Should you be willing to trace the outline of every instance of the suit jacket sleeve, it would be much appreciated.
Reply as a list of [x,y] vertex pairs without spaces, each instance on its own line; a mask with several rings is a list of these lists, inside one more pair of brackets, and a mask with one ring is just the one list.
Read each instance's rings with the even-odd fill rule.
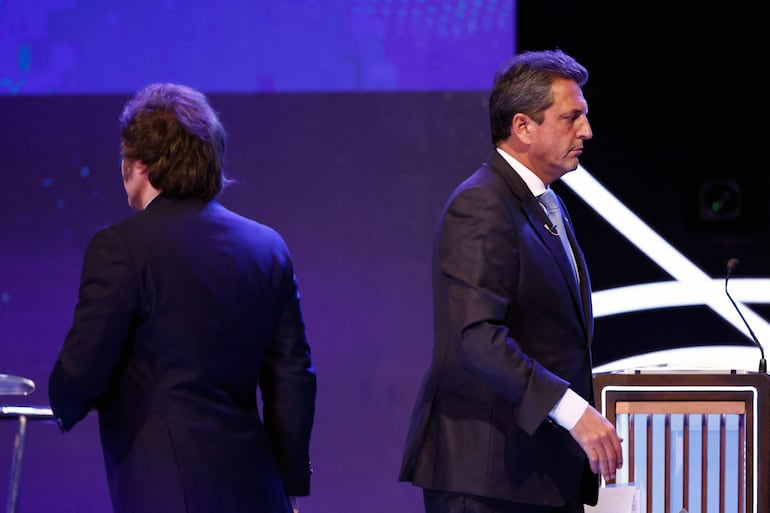
[[85,252],[78,297],[70,330],[66,336],[49,378],[48,389],[50,405],[61,429],[66,432],[87,415],[107,389],[124,351],[132,318],[136,311],[137,295],[136,277],[131,265],[128,249],[115,229],[107,228],[96,233],[90,241]]
[[274,336],[261,371],[259,380],[262,397],[264,420],[278,468],[287,494],[291,496],[304,496],[309,494],[312,469],[310,460],[309,443],[313,423],[316,388],[316,376],[305,332],[297,283],[287,251],[287,260],[280,270],[281,302]]

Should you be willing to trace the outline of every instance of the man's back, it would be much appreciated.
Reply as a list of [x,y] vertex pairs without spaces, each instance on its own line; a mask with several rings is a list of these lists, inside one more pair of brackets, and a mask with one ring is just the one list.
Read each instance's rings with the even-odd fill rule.
[[[80,299],[66,346],[81,352],[83,339],[93,340],[98,348],[91,356],[76,355],[92,368],[103,368],[87,381],[90,391],[98,395],[100,429],[112,500],[121,511],[289,511],[283,489],[298,489],[291,494],[307,493],[309,474],[307,458],[315,391],[315,377],[305,336],[291,260],[286,244],[274,230],[232,213],[217,203],[193,199],[174,199],[161,195],[137,215],[99,232],[88,246],[83,271]],[[88,403],[88,397],[78,397],[74,403],[72,422]],[[256,395],[260,381],[266,426],[260,421]],[[278,434],[288,422],[298,437],[282,439]],[[51,396],[60,413],[68,410],[68,398],[56,403],[56,393]]]

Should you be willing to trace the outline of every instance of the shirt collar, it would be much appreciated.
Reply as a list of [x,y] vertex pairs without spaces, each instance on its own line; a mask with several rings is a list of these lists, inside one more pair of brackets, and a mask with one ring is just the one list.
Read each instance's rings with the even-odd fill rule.
[[503,159],[507,162],[526,184],[532,193],[536,197],[545,192],[546,188],[545,184],[530,170],[515,158],[508,154],[500,148],[496,148],[497,151]]

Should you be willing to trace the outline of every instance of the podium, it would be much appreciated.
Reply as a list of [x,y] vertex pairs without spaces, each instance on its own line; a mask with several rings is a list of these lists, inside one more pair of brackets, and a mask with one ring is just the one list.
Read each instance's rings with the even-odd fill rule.
[[642,511],[649,513],[677,513],[683,510],[704,513],[770,513],[770,375],[744,371],[715,371],[642,369],[632,371],[601,373],[594,375],[594,386],[597,408],[616,426],[623,441],[624,467],[612,483],[642,483]]

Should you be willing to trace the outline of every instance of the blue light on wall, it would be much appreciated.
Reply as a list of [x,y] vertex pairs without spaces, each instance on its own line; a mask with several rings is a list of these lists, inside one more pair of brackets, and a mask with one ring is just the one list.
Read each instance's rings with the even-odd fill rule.
[[169,81],[184,83],[208,92],[285,92],[487,90],[496,67],[513,53],[515,2],[505,0],[300,0],[289,2],[278,0],[234,0],[229,2],[161,0],[137,0],[129,3],[99,0],[0,0],[0,94],[75,94],[130,93],[150,82]]

